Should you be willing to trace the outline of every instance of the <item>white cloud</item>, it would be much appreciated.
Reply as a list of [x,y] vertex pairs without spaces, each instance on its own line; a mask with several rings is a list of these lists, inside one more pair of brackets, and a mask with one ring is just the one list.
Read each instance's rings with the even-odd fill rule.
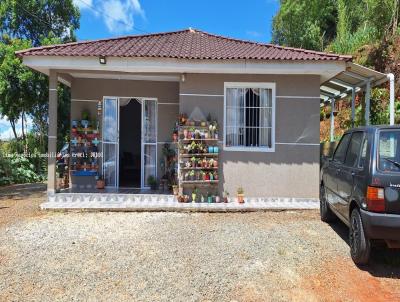
[[97,17],[101,17],[110,32],[115,33],[127,32],[132,30],[134,26],[134,15],[137,15],[145,19],[145,13],[142,7],[141,8],[140,0],[73,0],[74,4],[79,7],[80,10],[84,10],[89,11]]
[[93,0],[73,0],[73,3],[81,10],[86,9],[90,9],[90,8],[93,4]]

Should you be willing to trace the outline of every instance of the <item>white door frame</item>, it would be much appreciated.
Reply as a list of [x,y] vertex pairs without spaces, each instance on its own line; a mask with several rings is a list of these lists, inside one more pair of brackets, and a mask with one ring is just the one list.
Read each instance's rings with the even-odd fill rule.
[[116,146],[116,155],[115,166],[116,164],[115,171],[116,174],[115,179],[115,187],[113,186],[107,186],[105,187],[112,188],[118,188],[119,186],[119,98],[114,96],[104,96],[103,99],[103,105],[101,129],[102,139],[101,143],[102,145],[102,174],[104,178],[105,172],[104,174],[105,169],[104,164],[104,144],[105,146],[103,132],[104,134],[104,122],[105,108],[104,103],[105,99],[111,99],[116,100],[117,108],[116,112],[117,128],[117,137],[115,141],[116,142],[111,143],[107,142],[106,144],[115,144]]
[[[145,145],[154,145],[155,147],[155,176],[157,180],[158,165],[157,163],[158,155],[157,151],[158,141],[158,99],[156,98],[141,98],[142,105],[141,126],[141,188],[143,189],[147,189],[151,188],[149,186],[145,186],[144,171],[144,149]],[[145,109],[144,111],[145,101],[147,100],[156,101],[155,112],[155,119],[156,123],[155,128],[155,136],[156,138],[154,143],[145,143],[144,140],[143,136],[144,130],[144,115]]]
[[[107,96],[103,96],[103,106],[105,99],[116,99],[117,107],[117,123],[118,127],[117,131],[116,150],[117,154],[116,159],[116,184],[115,188],[119,188],[119,149],[120,139],[119,135],[120,131],[120,99],[124,98],[135,99],[139,100],[141,104],[141,189],[150,189],[144,186],[144,145],[155,145],[155,176],[157,179],[158,167],[158,147],[158,98],[142,97],[127,97]],[[156,138],[154,143],[144,143],[143,135],[144,121],[144,105],[146,100],[152,100],[156,102],[155,115],[155,119],[156,123],[155,128],[155,134]],[[103,108],[101,130],[103,134],[104,110],[104,105]],[[102,158],[102,172],[104,176],[104,156]],[[104,143],[102,139],[102,154],[104,155]]]

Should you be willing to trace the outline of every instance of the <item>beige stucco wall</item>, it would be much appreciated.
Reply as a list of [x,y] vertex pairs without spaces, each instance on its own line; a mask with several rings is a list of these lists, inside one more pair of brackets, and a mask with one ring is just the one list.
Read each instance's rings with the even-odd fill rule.
[[231,195],[235,195],[236,190],[239,186],[243,187],[247,196],[256,197],[283,197],[306,198],[318,198],[319,148],[319,76],[291,75],[228,75],[206,74],[187,74],[185,81],[180,84],[180,112],[190,114],[197,107],[201,109],[206,116],[210,112],[222,127],[223,121],[223,106],[224,82],[276,82],[276,140],[275,152],[244,152],[222,151],[220,156],[221,178],[219,190],[227,190]]
[[[171,134],[173,126],[179,112],[191,113],[196,106],[201,109],[206,116],[209,112],[223,126],[223,104],[224,82],[276,82],[276,139],[275,152],[245,152],[221,151],[220,160],[220,180],[219,191],[228,190],[233,197],[238,186],[243,186],[246,196],[257,197],[279,197],[318,198],[319,148],[319,76],[305,75],[246,75],[186,74],[184,82],[163,82],[87,79],[74,79],[72,85],[72,98],[71,119],[80,118],[80,113],[85,107],[96,114],[96,102],[82,102],[77,100],[102,100],[103,96],[136,97],[146,97],[157,98],[159,102],[158,111],[158,165],[161,158],[162,143],[171,141]],[[188,96],[184,94],[204,94],[205,96]],[[220,140],[222,136],[222,127],[220,127]],[[79,177],[79,182],[84,183],[83,179]]]
[[[102,100],[104,96],[127,97],[140,97],[157,98],[158,102],[158,143],[157,147],[158,155],[157,165],[160,161],[162,156],[162,148],[164,142],[171,142],[172,130],[179,112],[179,83],[175,82],[136,81],[130,80],[114,80],[92,79],[81,79],[79,78],[72,81],[71,94],[71,119],[80,119],[82,110],[85,109],[89,110],[92,116],[97,116],[97,102],[90,102],[94,100],[98,101]],[[71,180],[73,185],[81,186],[94,185],[93,177],[72,177]],[[158,176],[162,176],[159,165]]]

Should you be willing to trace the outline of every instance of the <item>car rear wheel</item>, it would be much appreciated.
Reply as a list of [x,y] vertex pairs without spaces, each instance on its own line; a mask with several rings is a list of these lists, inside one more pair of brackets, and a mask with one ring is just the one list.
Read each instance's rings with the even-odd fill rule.
[[321,184],[320,189],[320,216],[322,221],[325,222],[331,222],[335,220],[336,218],[335,214],[332,211],[326,199],[326,194],[325,189],[323,184]]
[[356,264],[367,264],[369,260],[371,252],[371,242],[367,237],[364,231],[363,225],[360,212],[357,208],[352,211],[350,221],[350,226],[349,235],[351,256],[353,260]]

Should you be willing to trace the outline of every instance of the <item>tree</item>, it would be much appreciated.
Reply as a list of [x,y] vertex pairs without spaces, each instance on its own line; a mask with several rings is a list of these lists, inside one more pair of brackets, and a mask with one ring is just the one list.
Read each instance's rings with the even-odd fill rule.
[[[22,65],[20,59],[15,56],[14,51],[36,46],[66,42],[75,40],[74,30],[79,27],[79,13],[78,8],[74,6],[72,0],[1,0],[0,5],[0,62],[1,66],[0,75],[0,116],[7,116],[16,138],[15,124],[18,120],[22,121],[23,128],[22,139],[25,140],[25,133],[24,129],[27,114],[33,119],[36,131],[43,137],[47,134],[48,104],[48,81],[45,76]],[[68,88],[60,85],[59,93],[62,97],[60,103],[62,107],[59,111],[63,114],[69,113],[69,103],[66,98],[69,94]],[[67,127],[62,125],[62,137],[66,135]],[[47,141],[43,139],[43,145]]]
[[75,41],[75,36],[74,31],[79,28],[79,20],[80,16],[79,9],[74,5],[72,0],[2,0],[0,3],[0,24],[2,24],[0,28],[0,36],[7,35],[10,37],[30,40],[33,46],[40,46],[41,42],[44,38],[53,37],[60,38],[62,42]]
[[[6,42],[0,43],[0,116],[5,117],[6,116],[9,121],[16,139],[18,138],[15,127],[17,122],[21,117],[23,125],[26,120],[26,113],[30,103],[33,101],[29,89],[33,86],[32,71],[24,67],[19,59],[15,57],[14,52],[21,49],[29,48],[31,45],[28,41],[18,40],[9,40]],[[23,127],[22,135],[25,139],[24,127]]]
[[336,0],[281,0],[280,10],[273,20],[272,42],[280,45],[318,50],[323,50],[326,46],[336,35],[336,28],[335,24],[337,12]]

